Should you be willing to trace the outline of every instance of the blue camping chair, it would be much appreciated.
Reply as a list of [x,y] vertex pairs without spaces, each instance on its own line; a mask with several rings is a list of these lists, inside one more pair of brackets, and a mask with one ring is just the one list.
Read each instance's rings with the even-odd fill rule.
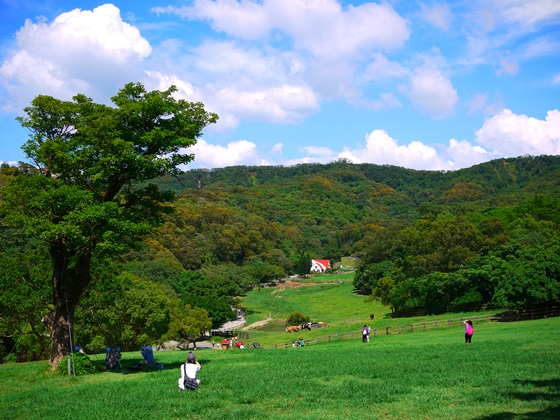
[[155,367],[159,369],[163,369],[163,364],[161,363],[156,363],[155,360],[152,347],[153,346],[150,345],[146,346],[142,346],[141,349],[141,353],[143,357],[143,366],[146,367],[150,368],[151,367]]

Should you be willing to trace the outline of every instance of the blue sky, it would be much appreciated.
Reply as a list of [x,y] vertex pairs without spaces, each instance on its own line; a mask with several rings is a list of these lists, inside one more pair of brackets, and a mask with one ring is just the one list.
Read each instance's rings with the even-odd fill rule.
[[189,168],[210,168],[237,165],[290,165],[309,162],[327,163],[343,157],[357,163],[391,164],[416,169],[455,170],[497,158],[560,153],[560,0],[356,1],[316,0],[192,0],[188,1],[146,0],[104,2],[52,0],[0,0],[0,162],[26,161],[21,148],[29,134],[14,120],[38,93],[67,99],[81,92],[104,104],[128,81],[140,81],[149,89],[164,89],[173,83],[179,88],[178,97],[203,102],[208,110],[218,113],[220,122],[207,128],[197,144],[187,151],[196,155]]

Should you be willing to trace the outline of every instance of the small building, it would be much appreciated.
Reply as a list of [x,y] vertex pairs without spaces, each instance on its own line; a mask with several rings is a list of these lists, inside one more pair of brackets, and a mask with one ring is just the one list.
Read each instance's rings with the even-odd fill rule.
[[331,268],[330,261],[328,260],[318,260],[312,259],[312,265],[310,269],[311,272],[325,272],[326,270],[327,269]]

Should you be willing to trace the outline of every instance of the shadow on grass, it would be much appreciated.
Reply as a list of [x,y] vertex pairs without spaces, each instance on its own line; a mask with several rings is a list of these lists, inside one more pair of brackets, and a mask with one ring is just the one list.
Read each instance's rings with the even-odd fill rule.
[[514,384],[526,387],[533,387],[525,392],[514,392],[510,395],[513,400],[528,401],[555,401],[555,404],[543,410],[521,414],[508,412],[497,413],[487,416],[477,418],[478,420],[495,419],[499,420],[520,419],[560,419],[560,379],[553,379],[549,380],[513,380]]
[[[179,362],[165,363],[163,369],[161,369],[155,366],[147,366],[149,367],[142,366],[139,368],[135,368],[134,365],[142,362],[132,362],[126,363],[122,363],[122,370],[119,368],[104,371],[108,373],[119,374],[125,374],[125,375],[141,373],[158,373],[164,370],[176,370],[179,372],[180,367],[185,363],[183,362]],[[212,362],[209,360],[198,360],[202,367],[206,364]]]

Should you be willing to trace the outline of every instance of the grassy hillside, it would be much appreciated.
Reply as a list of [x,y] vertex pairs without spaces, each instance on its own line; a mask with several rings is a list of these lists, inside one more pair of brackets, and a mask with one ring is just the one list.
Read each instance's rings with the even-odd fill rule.
[[[176,383],[180,365],[186,357],[185,352],[157,352],[156,359],[165,363],[165,370],[124,374],[110,372],[82,377],[70,378],[50,373],[46,362],[0,365],[0,417],[13,419],[152,418],[236,419],[243,418],[313,419],[322,418],[491,419],[559,418],[560,414],[560,318],[517,323],[476,325],[472,346],[463,345],[463,327],[408,334],[374,337],[369,344],[362,344],[359,340],[329,343],[295,349],[229,351],[201,350],[196,353],[202,365],[200,376],[202,383],[199,393],[178,392]],[[140,359],[138,353],[124,354],[124,366]]]

